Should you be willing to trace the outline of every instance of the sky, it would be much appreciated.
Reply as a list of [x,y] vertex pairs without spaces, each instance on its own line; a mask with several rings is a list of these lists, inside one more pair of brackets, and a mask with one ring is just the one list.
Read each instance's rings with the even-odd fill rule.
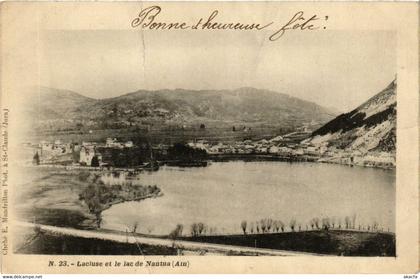
[[94,98],[104,98],[113,97],[143,89],[153,90],[182,88],[187,89],[234,89],[244,87],[252,87],[271,90],[283,93],[345,112],[353,109],[386,87],[394,78],[397,71],[396,56],[396,38],[394,33],[383,31],[338,31],[292,32],[272,43],[264,32],[248,32],[223,31],[213,32],[179,31],[99,30],[78,30],[76,31],[48,31],[41,35],[40,58],[40,85],[69,90]]

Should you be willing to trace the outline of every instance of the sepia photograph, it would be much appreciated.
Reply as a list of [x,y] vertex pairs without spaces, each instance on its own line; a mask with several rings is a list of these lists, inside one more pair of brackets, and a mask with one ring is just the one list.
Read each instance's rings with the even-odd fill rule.
[[[234,259],[274,258],[317,258],[396,259],[405,253],[398,245],[403,236],[398,228],[398,194],[397,173],[403,175],[397,153],[401,138],[398,131],[401,111],[399,104],[401,80],[407,80],[401,61],[401,36],[396,30],[381,28],[344,30],[333,26],[335,14],[300,8],[287,10],[281,20],[262,4],[255,16],[235,17],[235,4],[198,4],[198,11],[181,13],[192,3],[161,4],[150,2],[124,11],[125,28],[111,28],[98,19],[90,18],[80,26],[69,16],[54,28],[49,25],[57,22],[53,12],[37,13],[38,26],[27,46],[35,61],[27,69],[15,64],[25,75],[18,77],[25,85],[24,94],[11,98],[14,109],[2,108],[3,141],[7,141],[9,172],[1,178],[12,194],[2,191],[3,199],[11,214],[12,232],[6,240],[13,244],[2,248],[15,257],[36,256],[46,260],[41,268],[104,268],[104,261],[89,256],[142,256],[143,262],[134,263],[140,267],[187,268],[194,263],[188,256],[212,257],[223,256]],[[242,3],[236,13],[250,14],[249,7]],[[49,256],[83,256],[64,261]],[[81,7],[79,16],[87,16],[93,10]],[[92,28],[88,23],[96,20],[105,26]],[[33,75],[33,81],[27,87],[23,77]]]
[[[288,38],[279,45],[258,47],[259,42],[246,37],[224,42],[225,51],[219,54],[220,42],[210,36],[205,56],[199,56],[182,41],[172,46],[170,59],[158,60],[167,50],[158,46],[167,45],[170,35],[144,34],[145,49],[139,49],[139,40],[134,40],[136,31],[48,31],[41,38],[41,86],[37,87],[27,108],[32,128],[22,146],[22,180],[15,205],[23,224],[22,246],[15,247],[18,253],[89,254],[126,254],[175,255],[183,253],[240,255],[313,253],[349,256],[395,256],[395,196],[396,94],[397,88],[394,33],[380,32],[353,33],[327,32],[321,35]],[[292,40],[305,41],[302,48],[296,47]],[[200,36],[195,43],[204,43]]]

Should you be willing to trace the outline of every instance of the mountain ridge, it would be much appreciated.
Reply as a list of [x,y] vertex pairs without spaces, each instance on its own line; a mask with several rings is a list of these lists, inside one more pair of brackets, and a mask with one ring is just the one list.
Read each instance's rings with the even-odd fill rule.
[[[163,124],[180,125],[198,122],[209,123],[216,121],[220,124],[228,126],[234,123],[256,123],[291,126],[299,126],[312,121],[323,123],[336,115],[328,109],[313,102],[306,101],[289,95],[268,90],[245,87],[232,90],[189,90],[185,89],[139,90],[118,96],[104,99],[93,99],[73,91],[41,87],[37,96],[32,102],[39,119],[45,121],[53,130],[56,125],[70,129],[82,126],[86,126],[93,129],[114,126],[150,125],[150,123],[158,125]],[[41,121],[38,126],[45,124]]]

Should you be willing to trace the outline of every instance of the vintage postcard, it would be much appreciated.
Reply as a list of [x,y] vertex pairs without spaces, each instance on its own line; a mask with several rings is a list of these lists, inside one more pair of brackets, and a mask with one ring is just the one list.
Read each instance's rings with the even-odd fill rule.
[[418,270],[419,201],[418,197],[419,173],[419,70],[418,3],[384,2],[2,2],[0,8],[1,112],[1,268],[3,273],[403,273],[414,273]]

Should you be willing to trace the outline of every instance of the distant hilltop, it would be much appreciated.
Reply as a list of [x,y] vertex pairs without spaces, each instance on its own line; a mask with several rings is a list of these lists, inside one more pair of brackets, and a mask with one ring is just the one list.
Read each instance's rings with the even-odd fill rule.
[[36,97],[28,108],[29,112],[36,120],[35,127],[40,130],[59,131],[107,129],[168,125],[181,127],[201,123],[218,127],[231,127],[236,124],[249,124],[250,126],[267,125],[282,127],[298,127],[310,123],[316,123],[320,125],[332,119],[336,115],[334,111],[316,104],[276,92],[252,88],[242,88],[234,90],[187,90],[183,89],[150,91],[146,90],[141,90],[114,98],[102,99],[94,99],[86,97],[72,91],[41,87]]

